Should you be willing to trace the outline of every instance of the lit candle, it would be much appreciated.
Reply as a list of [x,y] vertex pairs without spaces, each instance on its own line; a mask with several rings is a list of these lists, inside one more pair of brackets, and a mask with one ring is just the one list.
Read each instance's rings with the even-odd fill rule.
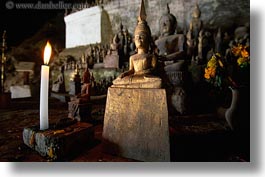
[[48,113],[48,100],[49,82],[49,68],[48,64],[50,59],[52,49],[50,44],[49,41],[48,41],[45,47],[44,52],[44,65],[41,66],[41,77],[40,96],[40,130],[45,130],[49,128]]

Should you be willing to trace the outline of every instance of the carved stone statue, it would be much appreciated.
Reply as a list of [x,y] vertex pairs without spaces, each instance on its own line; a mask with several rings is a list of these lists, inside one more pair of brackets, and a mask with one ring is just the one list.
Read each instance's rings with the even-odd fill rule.
[[[113,82],[113,87],[134,88],[161,88],[161,78],[154,76],[154,71],[156,67],[157,63],[157,58],[152,52],[153,43],[150,29],[146,21],[146,15],[144,5],[141,6],[140,14],[138,18],[138,23],[135,29],[134,37],[135,41],[135,45],[137,50],[137,53],[131,56],[129,60],[129,70],[123,73],[119,76]],[[151,51],[148,49],[151,48]]]
[[202,51],[203,53],[202,49],[203,51],[203,43],[204,33],[202,29],[199,33],[198,42],[198,57],[201,61],[203,57]]
[[215,39],[215,52],[221,53],[222,51],[222,36],[221,29],[219,26],[218,31],[216,35],[214,41]]
[[119,68],[119,57],[118,53],[119,45],[119,39],[117,33],[113,38],[113,42],[111,43],[110,48],[107,54],[104,59],[104,68]]
[[64,66],[61,66],[60,70],[61,69],[60,73],[57,78],[53,83],[52,87],[52,91],[60,93],[65,93],[65,87],[64,72]]
[[184,44],[184,35],[182,34],[175,34],[175,30],[177,26],[177,22],[175,16],[171,14],[170,15],[170,10],[168,4],[167,7],[167,13],[163,15],[160,19],[159,23],[160,27],[160,36],[155,42],[156,45],[159,51],[158,51],[160,56],[163,56],[163,60],[165,61],[165,66],[169,63],[171,64],[177,61],[177,60],[184,59],[184,48],[183,50]]
[[124,52],[123,51],[124,55],[125,62],[128,61],[129,57],[130,48],[131,38],[131,37],[129,33],[127,27],[124,31],[124,44],[123,48]]
[[82,78],[82,82],[83,84],[81,88],[81,93],[77,95],[76,96],[71,98],[71,101],[77,103],[75,104],[86,103],[90,101],[90,86],[91,88],[90,79],[90,72],[88,68],[89,67],[87,67],[83,74]]
[[187,52],[187,59],[191,60],[194,56],[195,44],[194,39],[192,35],[192,31],[190,30],[189,30],[186,35]]
[[196,3],[195,7],[192,13],[192,19],[190,23],[190,30],[191,30],[193,35],[196,40],[198,39],[199,35],[199,33],[203,27],[203,24],[201,18],[200,20],[201,12],[197,3]]
[[[184,49],[185,39],[183,34],[175,34],[177,23],[175,16],[171,14],[167,3],[167,13],[161,16],[159,23],[161,36],[155,41],[157,47],[160,58],[164,63],[164,69],[163,67],[165,73],[163,77],[164,77],[167,92],[169,96],[170,101],[169,102],[169,110],[176,110],[183,115],[187,111],[186,106],[186,92],[184,88],[184,84],[186,80],[187,66],[186,68],[185,55],[186,55]],[[190,47],[194,47],[193,45],[193,41],[189,41],[191,42]]]
[[75,118],[79,121],[86,120],[89,115],[89,104],[87,104],[90,100],[91,91],[90,74],[88,67],[87,67],[84,72],[82,78],[82,80],[83,84],[81,88],[81,93],[71,98],[71,100],[68,104],[69,115],[67,116],[70,118]]

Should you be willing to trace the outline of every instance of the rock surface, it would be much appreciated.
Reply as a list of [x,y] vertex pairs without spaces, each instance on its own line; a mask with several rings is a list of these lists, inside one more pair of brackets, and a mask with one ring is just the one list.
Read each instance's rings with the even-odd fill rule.
[[[191,19],[191,15],[194,8],[195,3],[198,2],[199,7],[201,11],[201,18],[204,23],[204,27],[213,29],[217,29],[219,26],[223,29],[230,28],[236,26],[243,25],[250,21],[250,4],[249,0],[232,0],[228,1],[224,0],[205,0],[201,1],[193,0],[151,0],[144,0],[147,16],[147,21],[150,27],[151,31],[153,35],[157,35],[159,32],[159,20],[162,14],[166,12],[166,4],[169,3],[170,11],[177,19],[179,28],[183,29],[188,26]],[[119,24],[122,22],[124,26],[128,29],[132,34],[137,23],[137,19],[139,11],[140,4],[140,0],[130,1],[112,0],[109,4],[105,5],[104,9],[109,13],[110,18],[113,27],[113,31],[116,32],[119,28]]]

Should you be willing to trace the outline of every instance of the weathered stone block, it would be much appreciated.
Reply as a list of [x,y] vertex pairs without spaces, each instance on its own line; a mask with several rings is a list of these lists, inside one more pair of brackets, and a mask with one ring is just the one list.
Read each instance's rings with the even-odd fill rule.
[[[23,133],[23,140],[25,144],[34,150],[36,150],[39,154],[52,160],[66,160],[78,154],[82,150],[86,147],[92,142],[93,142],[94,134],[93,128],[91,124],[82,122],[78,122],[70,126],[65,127],[61,127],[60,129],[56,128],[52,128],[43,131],[39,130],[39,125],[31,127],[24,128]],[[51,124],[50,127],[54,127]]]
[[119,57],[118,53],[116,52],[117,54],[114,54],[114,51],[112,54],[106,55],[106,57],[104,59],[104,67],[107,68],[115,68],[119,69]]
[[166,97],[166,93],[164,89],[139,89],[117,88],[109,88],[108,91],[106,107],[104,119],[103,137],[104,141],[104,148],[109,152],[125,157],[142,161],[170,161],[169,131],[168,124],[168,114]]

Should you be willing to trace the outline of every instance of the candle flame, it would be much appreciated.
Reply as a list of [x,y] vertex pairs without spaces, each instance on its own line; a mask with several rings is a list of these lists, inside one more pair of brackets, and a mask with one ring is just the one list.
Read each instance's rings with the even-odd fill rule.
[[48,65],[50,58],[52,50],[51,44],[50,44],[48,40],[44,50],[44,64]]

